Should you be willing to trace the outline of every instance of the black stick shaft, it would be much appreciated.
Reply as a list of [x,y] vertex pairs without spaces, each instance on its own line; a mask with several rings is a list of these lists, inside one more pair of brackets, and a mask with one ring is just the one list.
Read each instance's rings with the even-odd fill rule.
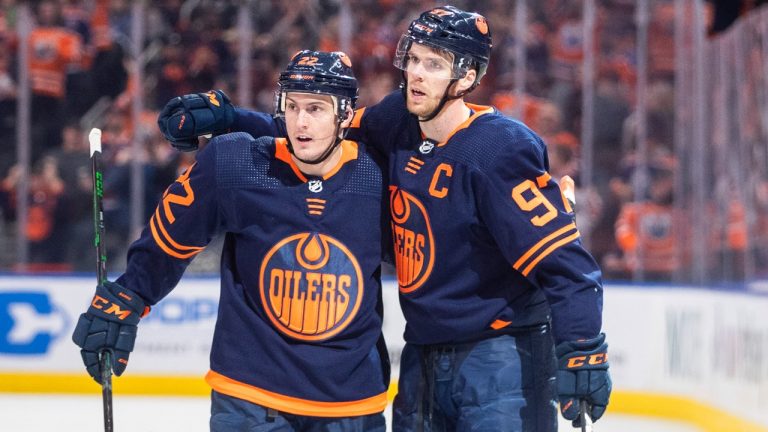
[[[96,250],[97,278],[97,283],[102,284],[107,280],[106,265],[105,233],[103,213],[103,176],[101,160],[101,130],[95,128],[89,133],[89,138],[93,177],[93,209],[94,231],[94,245]],[[112,387],[112,367],[111,353],[105,350],[100,353],[100,363],[104,425],[105,432],[113,432]]]
[[589,410],[589,406],[586,400],[580,400],[580,411],[579,416],[580,414],[581,432],[593,432],[592,422],[588,412]]

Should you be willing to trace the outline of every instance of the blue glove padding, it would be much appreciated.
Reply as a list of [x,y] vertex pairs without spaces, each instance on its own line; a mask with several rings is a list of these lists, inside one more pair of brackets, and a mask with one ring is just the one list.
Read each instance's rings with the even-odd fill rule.
[[556,347],[556,355],[558,360],[557,389],[561,412],[564,418],[573,421],[573,427],[581,427],[579,416],[580,401],[585,400],[588,405],[588,413],[594,422],[601,417],[605,411],[608,404],[612,386],[611,378],[608,371],[609,367],[605,334],[602,333],[595,338],[581,341],[563,342]]
[[206,93],[189,94],[171,99],[161,111],[158,117],[158,125],[163,134],[171,143],[174,147],[182,151],[192,151],[197,149],[199,144],[198,137],[207,134],[225,134],[234,121],[235,115],[235,109],[226,95],[222,90],[212,90]]
[[73,342],[81,348],[81,355],[87,371],[97,382],[101,383],[101,374],[99,360],[99,353],[103,351],[110,351],[112,355],[112,369],[115,375],[120,376],[127,366],[129,354],[133,349],[137,331],[137,325],[141,317],[148,313],[149,308],[140,297],[131,291],[115,283],[106,281],[103,285],[98,286],[90,306],[86,312],[80,316],[72,336]]

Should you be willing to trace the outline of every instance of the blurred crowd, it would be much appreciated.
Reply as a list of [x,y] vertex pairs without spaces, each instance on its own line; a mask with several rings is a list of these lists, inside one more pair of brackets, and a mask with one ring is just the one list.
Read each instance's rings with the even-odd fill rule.
[[[241,39],[237,21],[240,5],[247,4],[252,24],[250,75],[252,108],[271,113],[276,78],[292,54],[305,48],[340,50],[344,30],[351,31],[349,53],[361,85],[360,106],[374,103],[398,86],[401,75],[391,64],[394,48],[402,31],[418,13],[435,5],[434,1],[372,0],[263,0],[259,1],[161,0],[144,3],[143,82],[134,82],[128,71],[137,66],[131,53],[132,2],[125,0],[42,0],[31,3],[35,26],[29,38],[29,78],[32,94],[32,165],[28,219],[22,223],[30,244],[30,261],[41,269],[88,271],[93,270],[90,161],[82,118],[103,100],[107,102],[97,121],[103,132],[106,163],[105,210],[111,256],[120,256],[133,235],[129,219],[131,162],[140,160],[145,188],[142,206],[147,219],[167,185],[191,163],[193,155],[176,152],[164,141],[155,124],[158,111],[172,96],[223,88],[237,105],[238,59]],[[483,13],[490,21],[495,46],[488,74],[469,100],[493,105],[509,115],[518,116],[543,137],[548,147],[552,177],[572,176],[581,187],[577,190],[577,223],[590,250],[601,263],[608,278],[628,279],[639,265],[646,280],[668,280],[690,261],[690,254],[678,246],[685,243],[687,223],[675,204],[673,175],[677,165],[673,147],[675,54],[674,43],[675,6],[673,0],[653,0],[650,9],[647,109],[647,170],[643,171],[646,186],[637,197],[636,88],[637,77],[636,0],[600,0],[596,2],[593,169],[589,183],[580,178],[583,44],[581,0],[527,1],[527,32],[521,41],[514,32],[515,9],[509,0],[452,1],[454,5]],[[14,143],[18,84],[18,0],[0,0],[0,140],[0,201],[6,234],[15,223],[16,184],[19,176]],[[735,208],[728,238],[717,242],[736,261],[745,246],[744,211]],[[516,47],[522,43],[525,57],[525,95],[515,93]],[[139,90],[143,96],[143,111],[139,118],[132,114],[132,101]],[[139,139],[142,151],[137,155],[131,145]]]

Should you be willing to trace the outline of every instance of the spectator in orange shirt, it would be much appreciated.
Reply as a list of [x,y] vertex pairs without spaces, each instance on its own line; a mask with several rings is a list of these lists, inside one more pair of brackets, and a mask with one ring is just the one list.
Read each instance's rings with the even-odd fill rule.
[[[58,212],[60,208],[60,198],[66,187],[60,177],[56,159],[52,157],[43,157],[36,163],[29,181],[29,194],[26,198],[28,202],[28,215],[24,225],[24,232],[29,242],[30,248],[29,262],[37,264],[48,264],[61,265],[63,258],[64,248],[57,228]],[[0,192],[9,197],[7,201],[11,205],[10,211],[15,212],[15,198],[17,185],[21,178],[21,168],[18,164],[10,169],[8,174],[0,183]]]
[[61,141],[61,134],[66,114],[63,109],[66,96],[66,83],[68,71],[80,66],[83,55],[83,44],[80,36],[62,26],[60,4],[51,0],[43,0],[36,7],[37,26],[30,34],[29,70],[32,95],[32,157],[36,160],[47,150],[59,145]]
[[674,187],[674,179],[672,167],[668,161],[654,161],[649,168],[649,184],[646,197],[626,203],[622,206],[616,225],[616,240],[623,253],[623,264],[626,270],[636,278],[647,281],[671,281],[678,270],[686,266],[689,256],[685,248],[687,235],[685,217],[674,205],[673,195]]

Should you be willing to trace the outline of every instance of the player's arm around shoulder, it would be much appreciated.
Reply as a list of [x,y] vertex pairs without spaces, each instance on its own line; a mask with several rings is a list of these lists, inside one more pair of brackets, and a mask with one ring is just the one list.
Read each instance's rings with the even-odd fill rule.
[[268,114],[236,107],[222,90],[212,90],[204,93],[194,93],[176,97],[168,101],[161,111],[158,117],[158,125],[165,138],[176,148],[181,151],[196,151],[200,145],[198,137],[218,135],[233,131],[240,131],[249,133],[254,136],[282,136],[284,128],[279,120]]
[[355,115],[348,131],[348,137],[353,140],[363,142],[370,147],[385,154],[393,147],[393,141],[402,128],[409,114],[401,91],[397,90],[389,94],[376,104],[356,109]]

